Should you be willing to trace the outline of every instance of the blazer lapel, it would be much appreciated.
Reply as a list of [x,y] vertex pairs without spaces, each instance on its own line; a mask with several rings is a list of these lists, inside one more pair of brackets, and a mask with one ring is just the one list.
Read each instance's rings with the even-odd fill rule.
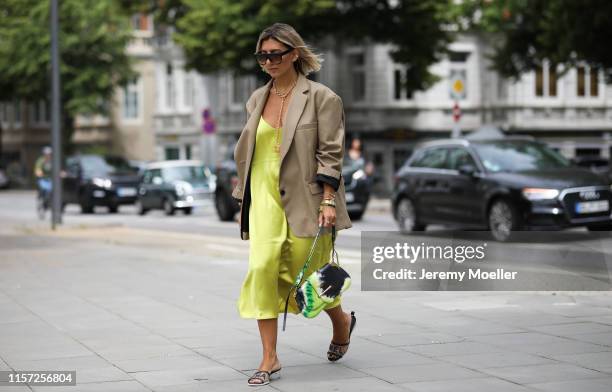
[[281,164],[290,147],[295,133],[298,122],[305,108],[308,97],[306,93],[309,89],[308,79],[304,75],[299,74],[297,83],[287,111],[285,121],[283,126],[280,153]]
[[260,95],[256,99],[256,105],[249,118],[246,126],[248,130],[248,150],[246,162],[247,168],[251,168],[250,167],[251,160],[254,152],[254,148],[256,139],[257,130],[262,113],[265,106],[270,89],[272,85],[272,79],[265,85],[265,88]]

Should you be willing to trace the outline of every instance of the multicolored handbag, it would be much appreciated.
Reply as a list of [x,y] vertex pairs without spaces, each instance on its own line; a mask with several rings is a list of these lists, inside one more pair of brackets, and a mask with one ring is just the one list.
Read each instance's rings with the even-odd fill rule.
[[319,229],[311,247],[309,254],[303,266],[287,296],[284,313],[283,326],[283,331],[285,330],[288,306],[291,293],[295,288],[294,297],[302,315],[308,318],[312,318],[316,316],[324,309],[327,304],[332,303],[335,299],[349,288],[351,283],[350,275],[339,265],[338,255],[335,249],[335,239],[336,235],[335,226],[332,226],[332,251],[328,263],[304,279],[304,275],[307,270],[314,252],[318,240],[324,229],[322,225]]

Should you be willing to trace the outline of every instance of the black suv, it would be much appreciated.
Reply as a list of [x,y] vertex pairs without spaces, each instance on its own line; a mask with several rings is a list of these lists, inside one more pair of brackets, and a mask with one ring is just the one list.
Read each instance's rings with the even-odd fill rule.
[[117,213],[119,205],[128,204],[134,204],[137,198],[137,189],[139,181],[138,171],[127,162],[124,158],[117,156],[87,155],[77,155],[67,158],[66,164],[66,175],[63,179],[63,203],[68,204],[72,203],[79,204],[83,213],[92,213],[95,206],[106,206],[111,213]]
[[445,140],[427,143],[417,149],[400,170],[396,173],[394,190],[392,198],[393,214],[402,232],[424,231],[427,224],[438,223],[489,228],[494,238],[500,241],[510,240],[513,231],[531,229],[558,229],[575,226],[585,226],[591,230],[610,230],[612,226],[610,205],[612,201],[612,190],[609,181],[591,171],[573,166],[567,159],[541,143],[526,139],[506,138],[471,141],[461,139]]

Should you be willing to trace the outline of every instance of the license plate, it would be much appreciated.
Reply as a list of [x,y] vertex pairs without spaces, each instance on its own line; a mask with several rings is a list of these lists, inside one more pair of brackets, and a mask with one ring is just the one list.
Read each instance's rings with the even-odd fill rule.
[[118,196],[121,197],[128,197],[135,196],[136,194],[136,189],[134,188],[118,188],[117,193]]
[[593,213],[600,212],[608,211],[609,207],[609,200],[602,200],[598,201],[582,202],[576,203],[575,208],[576,213],[581,214]]
[[354,194],[350,192],[349,192],[345,194],[345,199],[347,203],[349,203],[354,202],[355,198],[354,199]]

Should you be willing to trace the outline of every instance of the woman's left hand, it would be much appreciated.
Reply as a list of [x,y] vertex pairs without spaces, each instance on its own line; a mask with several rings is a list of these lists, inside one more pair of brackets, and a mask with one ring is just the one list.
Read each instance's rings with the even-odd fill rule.
[[325,227],[331,227],[335,225],[336,219],[336,213],[335,208],[328,206],[323,206],[321,212],[319,212],[318,222],[319,226],[323,225]]

